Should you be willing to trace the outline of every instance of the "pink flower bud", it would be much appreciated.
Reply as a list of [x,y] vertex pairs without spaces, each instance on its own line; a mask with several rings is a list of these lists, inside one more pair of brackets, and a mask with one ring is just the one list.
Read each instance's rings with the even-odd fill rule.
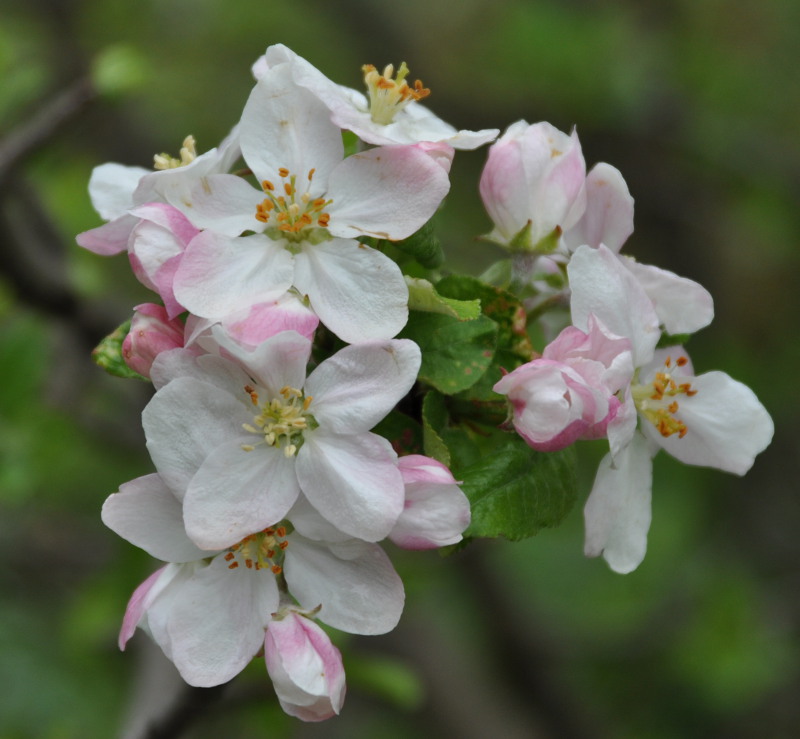
[[461,541],[463,532],[470,523],[470,509],[469,502],[448,468],[434,459],[420,455],[410,455],[399,458],[398,464],[405,486],[405,498],[404,509],[389,536],[394,543],[402,548],[417,550],[441,547]]
[[265,663],[281,706],[286,713],[306,721],[321,721],[339,714],[345,697],[345,676],[340,652],[331,642],[326,633],[313,621],[292,610],[282,610],[273,619],[267,628],[264,647]]
[[615,418],[621,402],[616,395],[631,379],[633,371],[630,341],[611,334],[591,315],[588,334],[570,325],[546,348],[542,357],[523,365],[501,379],[494,387],[494,391],[508,396],[513,410],[513,424],[516,430],[532,448],[542,451],[553,451],[564,448],[579,439],[591,439],[605,437],[609,422]]
[[131,369],[146,377],[150,377],[150,369],[155,358],[161,352],[184,346],[184,327],[179,319],[170,320],[164,307],[156,304],[147,303],[136,307],[130,330],[123,343],[122,350],[124,360]]
[[480,190],[485,207],[495,226],[490,238],[506,245],[531,224],[524,243],[531,248],[558,228],[564,231],[572,227],[582,215],[585,206],[584,185],[586,173],[584,160],[576,131],[568,136],[545,122],[529,125],[524,120],[511,125],[500,139],[490,147],[487,161],[481,177]]

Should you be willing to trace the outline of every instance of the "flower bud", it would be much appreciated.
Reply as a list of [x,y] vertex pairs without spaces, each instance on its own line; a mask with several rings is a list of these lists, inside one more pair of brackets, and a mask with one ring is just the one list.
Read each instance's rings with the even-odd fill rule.
[[345,696],[345,676],[340,652],[331,642],[326,633],[310,619],[292,610],[283,610],[274,616],[267,629],[264,648],[265,663],[281,706],[286,713],[306,721],[322,721],[340,712]]
[[503,244],[532,250],[543,240],[571,228],[581,216],[585,207],[584,186],[586,171],[580,144],[575,130],[569,137],[546,122],[529,125],[524,120],[511,125],[500,139],[490,147],[487,161],[481,177],[480,190],[485,207],[496,228],[488,238]]
[[508,396],[512,407],[514,428],[532,448],[542,451],[554,451],[564,448],[579,439],[591,439],[605,437],[609,422],[614,419],[621,404],[616,394],[632,378],[633,368],[629,341],[610,333],[591,315],[588,334],[572,326],[563,330],[555,340],[545,348],[543,356],[519,367],[495,384],[494,391]]
[[448,468],[434,459],[420,455],[409,455],[399,458],[398,463],[405,487],[405,498],[404,509],[389,536],[394,543],[402,548],[415,550],[428,549],[449,545],[461,541],[463,532],[470,523],[470,509],[469,502]]
[[146,303],[136,307],[129,332],[122,345],[123,358],[129,367],[145,377],[149,377],[150,369],[155,358],[160,352],[184,346],[184,327],[179,319],[170,320],[164,307],[159,305]]

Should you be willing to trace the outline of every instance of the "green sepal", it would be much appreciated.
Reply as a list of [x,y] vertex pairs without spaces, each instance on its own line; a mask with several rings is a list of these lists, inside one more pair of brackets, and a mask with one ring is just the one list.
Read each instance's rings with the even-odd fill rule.
[[409,309],[424,312],[445,314],[461,321],[473,320],[479,316],[481,312],[480,299],[460,300],[443,297],[436,290],[432,283],[425,279],[405,276],[405,280],[409,290]]
[[471,505],[472,521],[464,536],[490,538],[503,537],[510,540],[520,540],[534,535],[542,529],[557,526],[574,506],[577,496],[576,456],[573,448],[551,453],[538,452],[528,447],[520,437],[510,435],[502,443],[467,468],[454,470]]
[[511,259],[502,259],[489,266],[478,278],[480,281],[502,289],[507,289],[511,284],[513,276],[513,265]]
[[93,361],[108,373],[117,376],[125,378],[134,378],[150,382],[150,380],[131,369],[124,361],[122,353],[122,345],[130,330],[131,320],[129,319],[102,340],[92,352]]

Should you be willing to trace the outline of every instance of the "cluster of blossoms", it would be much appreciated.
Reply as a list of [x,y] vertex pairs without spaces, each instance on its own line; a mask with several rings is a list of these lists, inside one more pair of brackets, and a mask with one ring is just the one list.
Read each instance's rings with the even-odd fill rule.
[[[499,131],[457,131],[419,104],[430,93],[421,83],[407,84],[408,69],[363,67],[368,96],[334,83],[303,59],[278,44],[252,66],[256,83],[235,129],[219,147],[200,155],[188,136],[178,156],[156,155],[154,171],[108,163],[95,169],[90,182],[91,199],[106,224],[78,235],[78,244],[101,255],[127,252],[134,274],[160,301],[138,306],[118,350],[129,369],[151,381],[156,392],[143,413],[143,428],[156,472],[124,484],[103,506],[103,521],[119,535],[166,563],[135,590],[124,616],[120,646],[142,627],[193,686],[225,683],[261,653],[283,709],[304,720],[322,720],[340,711],[345,693],[341,655],[317,621],[353,634],[383,634],[396,626],[404,604],[404,587],[379,541],[417,550],[456,544],[470,525],[470,502],[449,467],[453,465],[473,501],[486,494],[464,457],[480,455],[482,410],[500,405],[509,417],[493,434],[512,438],[531,454],[558,452],[579,439],[608,438],[610,448],[586,507],[586,554],[603,554],[615,571],[632,571],[644,556],[649,518],[651,458],[660,446],[682,461],[744,473],[772,437],[771,419],[749,390],[720,372],[695,377],[682,347],[659,348],[662,334],[690,334],[711,322],[712,299],[700,285],[617,254],[632,230],[633,202],[617,169],[601,163],[587,174],[577,135],[567,136],[547,124],[514,123],[491,147],[479,188],[495,228],[488,237],[511,251],[509,266],[465,296],[465,281],[452,296],[418,239],[449,191],[449,172],[455,149],[473,149],[496,140]],[[572,321],[539,354],[527,348],[526,322],[546,314],[550,332],[565,320],[567,305]],[[487,293],[519,306],[511,321],[492,313]],[[481,327],[455,347],[441,345],[462,326]],[[388,419],[410,419],[402,433],[372,430]],[[433,395],[444,399],[446,420],[432,421]],[[463,350],[470,362],[441,363],[442,356]],[[474,510],[469,535],[484,535]],[[417,428],[422,441],[408,441],[409,426]],[[402,267],[416,259],[412,278]]]

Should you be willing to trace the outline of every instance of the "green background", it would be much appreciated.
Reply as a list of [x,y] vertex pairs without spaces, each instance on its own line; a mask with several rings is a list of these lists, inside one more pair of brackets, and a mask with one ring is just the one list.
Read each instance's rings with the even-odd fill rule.
[[[776,439],[745,478],[685,467],[662,455],[656,459],[653,523],[647,559],[633,575],[616,576],[600,561],[583,559],[580,504],[562,527],[518,544],[483,540],[447,560],[434,553],[391,552],[406,583],[407,607],[400,626],[388,636],[342,640],[349,690],[341,718],[309,726],[282,716],[259,659],[221,695],[210,692],[187,737],[534,737],[575,738],[792,737],[800,735],[798,636],[800,615],[800,505],[798,501],[798,397],[798,251],[800,211],[800,5],[783,0],[559,1],[428,2],[188,0],[0,0],[0,697],[1,739],[143,736],[141,722],[170,702],[179,683],[142,634],[122,654],[115,637],[129,594],[156,564],[103,527],[98,515],[103,499],[121,483],[151,470],[138,418],[149,386],[107,376],[89,361],[90,348],[150,296],[131,276],[125,257],[103,259],[77,248],[73,235],[100,224],[85,190],[92,167],[109,160],[148,167],[157,151],[176,153],[185,134],[194,134],[201,152],[215,145],[237,120],[252,84],[248,68],[270,43],[284,42],[338,82],[360,88],[360,65],[405,61],[432,91],[428,106],[459,128],[505,127],[521,118],[578,130],[588,164],[606,160],[621,169],[636,200],[636,229],[625,252],[703,283],[716,298],[716,320],[688,345],[697,370],[722,369],[753,388],[776,420]],[[501,255],[473,237],[491,229],[476,190],[486,150],[458,153],[452,170],[453,190],[438,221],[450,264],[474,273]],[[126,82],[88,104],[8,171],[1,168],[15,138],[106,54],[121,60]],[[580,502],[586,497],[602,445],[584,444]]]

